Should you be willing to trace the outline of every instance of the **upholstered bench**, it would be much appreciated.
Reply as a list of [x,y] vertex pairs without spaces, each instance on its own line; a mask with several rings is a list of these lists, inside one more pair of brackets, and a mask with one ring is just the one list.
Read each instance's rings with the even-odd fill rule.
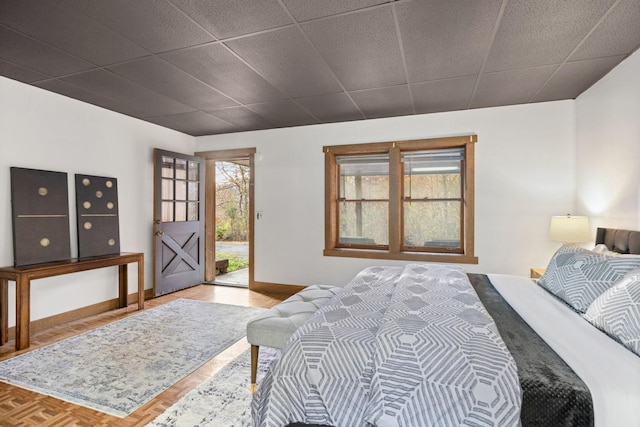
[[319,308],[325,304],[342,288],[325,285],[312,285],[297,293],[248,322],[247,327],[247,339],[251,346],[251,390],[255,392],[259,347],[264,346],[281,349],[298,327],[313,315]]

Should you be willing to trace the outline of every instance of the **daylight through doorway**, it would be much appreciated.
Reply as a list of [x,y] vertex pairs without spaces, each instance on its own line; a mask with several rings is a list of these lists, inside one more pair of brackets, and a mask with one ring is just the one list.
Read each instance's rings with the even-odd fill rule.
[[214,283],[232,286],[248,287],[249,281],[249,233],[250,205],[249,189],[250,179],[250,165],[249,158],[215,161],[215,251],[216,275]]

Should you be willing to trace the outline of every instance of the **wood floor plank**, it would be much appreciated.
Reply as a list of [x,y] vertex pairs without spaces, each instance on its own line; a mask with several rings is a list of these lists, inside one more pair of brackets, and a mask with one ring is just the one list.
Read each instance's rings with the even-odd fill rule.
[[[235,344],[125,418],[119,418],[0,382],[0,427],[14,427],[44,426],[51,427],[67,426],[90,427],[96,426],[115,427],[145,426],[192,389],[209,379],[223,367],[250,346],[245,340]],[[287,298],[290,294],[282,293],[253,292],[247,289],[213,285],[201,285],[145,301],[145,310],[182,298],[253,307],[269,308]],[[31,337],[31,345],[27,350],[15,351],[13,340],[0,347],[0,361],[93,329],[137,313],[135,306],[111,311],[39,332]]]

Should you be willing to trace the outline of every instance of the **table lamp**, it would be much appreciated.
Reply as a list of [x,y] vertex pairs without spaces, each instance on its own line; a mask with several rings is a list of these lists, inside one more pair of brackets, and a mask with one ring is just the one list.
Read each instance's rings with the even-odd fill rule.
[[566,243],[572,243],[587,242],[591,240],[588,217],[584,216],[572,216],[568,214],[565,216],[554,216],[551,218],[550,233],[549,235],[551,240]]

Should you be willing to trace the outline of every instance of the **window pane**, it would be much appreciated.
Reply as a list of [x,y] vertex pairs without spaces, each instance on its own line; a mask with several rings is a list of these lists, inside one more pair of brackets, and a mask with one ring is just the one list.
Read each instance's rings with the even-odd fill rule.
[[187,161],[183,159],[176,159],[175,169],[176,175],[175,174],[176,179],[187,179]]
[[174,195],[173,190],[173,183],[174,181],[170,179],[163,179],[162,182],[162,199],[165,200],[172,200]]
[[180,203],[176,202],[175,205],[175,222],[182,222],[187,220],[187,214],[186,203]]
[[177,200],[187,200],[187,182],[185,181],[176,181],[175,184],[175,193],[176,191],[175,198]]
[[460,231],[461,219],[461,202],[455,201],[415,202],[403,202],[404,214],[404,245],[414,247],[460,248],[461,230]]
[[188,200],[198,200],[199,198],[199,183],[197,182],[188,182]]
[[339,215],[340,219],[339,230],[339,244],[345,244],[368,245],[388,245],[388,202],[339,202]]
[[188,208],[187,215],[187,220],[190,221],[198,221],[199,217],[198,206],[199,204],[195,202],[189,202],[191,203],[187,203],[187,210]]
[[340,197],[349,200],[388,200],[389,194],[389,179],[388,175],[368,176],[343,176],[341,178],[341,193]]
[[162,158],[162,177],[171,178],[173,178],[174,174],[174,165],[173,163],[174,159],[170,157],[164,156]]
[[402,158],[404,173],[404,198],[423,199],[461,198],[462,192],[461,175],[465,152],[463,148],[452,148],[402,152]]
[[188,179],[196,181],[199,180],[198,165],[200,165],[196,162],[190,161],[188,163]]
[[389,196],[389,163],[388,155],[364,155],[362,156],[341,156],[337,159],[340,170],[340,179],[339,198],[351,200],[386,200]]
[[174,219],[173,214],[173,203],[171,202],[162,202],[162,222],[173,222]]
[[404,194],[405,198],[418,199],[426,199],[461,198],[462,194],[462,176],[460,172],[454,173],[410,173],[405,170],[404,181]]

